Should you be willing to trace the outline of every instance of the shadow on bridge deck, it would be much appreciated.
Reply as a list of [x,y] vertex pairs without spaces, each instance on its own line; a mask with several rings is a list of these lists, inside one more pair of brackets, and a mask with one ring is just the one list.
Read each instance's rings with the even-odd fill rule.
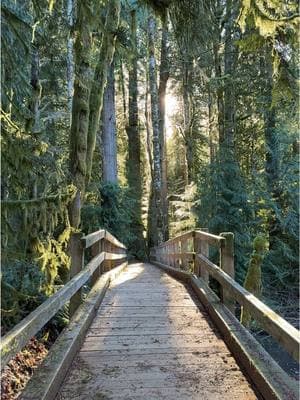
[[84,342],[69,371],[56,400],[93,400],[126,399],[135,400],[140,399],[151,400],[184,399],[219,400],[251,400],[257,397],[215,328],[211,323],[203,307],[187,290],[184,285],[151,264],[134,263],[128,266],[128,269],[115,280],[108,291],[100,308],[88,332]]

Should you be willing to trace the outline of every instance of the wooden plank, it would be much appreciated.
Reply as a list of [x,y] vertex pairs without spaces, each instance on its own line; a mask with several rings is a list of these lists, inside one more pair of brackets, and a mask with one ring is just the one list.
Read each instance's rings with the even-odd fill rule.
[[180,269],[175,268],[162,264],[158,262],[152,261],[153,264],[166,271],[176,278],[186,282],[189,282],[191,274],[187,272],[179,270]]
[[126,246],[122,243],[119,241],[112,235],[107,231],[105,231],[105,240],[106,240],[115,246],[121,248],[119,249],[123,249],[126,250]]
[[135,317],[135,316],[124,318],[112,317],[114,318],[106,318],[102,317],[95,320],[91,326],[91,329],[108,330],[114,330],[127,329],[133,330],[143,328],[148,332],[152,329],[168,327],[168,329],[181,329],[185,326],[188,330],[192,326],[198,329],[207,324],[206,320],[195,320],[195,316],[190,316],[186,315],[183,319],[175,319],[170,317],[162,316],[157,316],[150,319],[146,317]]
[[110,281],[120,274],[126,267],[128,263],[124,263],[113,271],[109,272],[101,277],[89,293],[87,299],[78,309],[69,325],[61,334],[51,348],[46,358],[43,362],[41,367],[35,372],[21,396],[21,400],[51,400],[55,399],[58,390],[72,361],[82,342],[85,334],[94,317],[96,311],[102,301]]
[[257,320],[261,324],[262,328],[274,338],[293,356],[297,362],[299,358],[300,332],[261,301],[241,286],[225,273],[217,266],[205,257],[201,255],[197,255],[205,264],[209,273],[225,288],[229,291],[231,296],[241,305],[247,307],[253,318]]
[[225,240],[223,237],[219,236],[203,231],[200,230],[196,230],[195,233],[195,238],[197,238],[201,240],[206,241],[209,245],[217,247],[221,247],[222,245],[222,244]]
[[[122,301],[122,307],[126,308],[131,307],[168,307],[170,303],[170,299],[166,298],[167,299],[157,299],[153,300],[149,299],[150,300],[138,299],[140,300],[134,299],[130,299],[132,300],[127,299]],[[177,304],[181,307],[185,307],[188,306],[195,307],[194,302],[190,299],[188,300],[182,300]],[[117,307],[120,306],[121,302],[117,299],[116,300],[112,300],[106,303],[107,306]],[[174,301],[175,303],[175,298]]]
[[[95,257],[102,252],[103,242],[103,240],[100,240],[96,242],[91,246],[91,256],[94,257]],[[101,275],[101,265],[103,264],[100,264],[93,274],[91,280],[91,285],[93,286],[97,281]]]
[[[215,369],[207,368],[207,359],[201,363],[193,364],[189,363],[185,365],[177,363],[175,366],[163,365],[152,365],[140,363],[134,366],[120,366],[116,364],[112,366],[102,366],[89,360],[83,364],[79,357],[74,364],[78,366],[78,370],[74,368],[68,381],[68,385],[64,390],[74,387],[74,383],[78,381],[83,372],[90,377],[89,381],[90,389],[93,393],[101,388],[108,389],[126,388],[140,384],[142,388],[149,386],[149,383],[155,387],[165,387],[166,384],[187,387],[201,382],[202,391],[202,395],[211,391],[215,382]],[[215,366],[219,372],[219,378],[226,387],[230,381],[230,386],[238,384],[241,373],[237,367],[237,371],[231,371],[236,365],[234,361],[232,366],[225,363],[221,357],[215,357]],[[224,392],[224,388],[218,386],[218,392]],[[252,395],[250,398],[254,399],[257,397]],[[201,380],[197,376],[201,376]]]
[[287,399],[294,400],[298,400],[298,385],[296,381],[289,377],[255,339],[238,321],[232,314],[220,301],[213,291],[200,279],[193,277],[191,279],[191,285],[201,301],[206,307],[214,322],[220,330],[228,347],[232,352],[235,357],[243,366],[265,399],[272,400],[283,400]]
[[[82,246],[81,241],[82,233],[73,233],[70,238],[69,244],[69,248],[68,248],[71,260],[70,271],[70,279],[77,275],[83,269],[84,265],[84,250]],[[70,298],[69,313],[71,318],[81,303],[82,301],[82,297],[81,288]]]
[[105,230],[102,229],[97,231],[83,237],[82,237],[81,241],[82,241],[83,248],[88,248],[105,237]]
[[[209,244],[206,240],[200,239],[198,238],[200,237],[195,237],[196,244],[197,242],[200,250],[199,252],[208,258],[209,254]],[[203,280],[207,283],[209,282],[209,275],[206,270],[201,268],[201,263],[200,266],[200,275]],[[198,252],[195,249],[196,253]],[[197,257],[196,260],[197,261],[198,261]],[[206,232],[206,229],[205,231],[202,232]]]
[[[225,240],[220,250],[220,268],[228,275],[233,279],[235,279],[234,255],[234,234],[230,232],[225,232],[220,234]],[[222,301],[227,308],[235,315],[235,302],[230,293],[227,289],[222,287],[221,292]],[[208,254],[201,253],[206,257],[208,258]]]
[[173,307],[171,306],[163,307],[159,306],[151,307],[146,307],[142,306],[138,307],[125,307],[119,306],[121,307],[101,307],[99,310],[98,315],[103,317],[116,316],[126,318],[134,316],[147,316],[148,318],[152,318],[162,313],[165,315],[170,312],[172,312],[172,315],[176,315],[184,317],[187,316],[195,316],[202,312],[196,307],[183,307],[177,306]]
[[[126,273],[114,282],[113,293],[107,302],[107,298],[96,316],[83,345],[66,378],[57,399],[72,399],[83,400],[92,397],[98,398],[143,399],[199,399],[214,400],[218,399],[227,400],[256,399],[255,394],[227,349],[223,341],[207,319],[207,313],[199,310],[196,305],[180,307],[184,285],[172,286],[173,279],[154,267],[146,264],[141,272],[141,266],[131,266]],[[154,304],[166,295],[154,297],[151,304],[147,294],[146,305],[137,307],[128,304],[137,299],[132,292],[133,283],[138,287],[140,282],[147,282],[148,289],[152,278],[152,287],[167,285],[169,302],[163,307]],[[118,288],[123,288],[122,294],[118,296]],[[110,304],[116,299],[118,306]],[[187,294],[187,298],[191,304],[191,296]],[[179,293],[181,297],[178,301],[176,297]],[[127,284],[130,289],[126,293]],[[136,324],[141,324],[137,329]]]
[[146,328],[143,325],[139,327],[135,328],[130,327],[130,328],[119,327],[109,328],[108,329],[91,327],[87,336],[88,337],[98,337],[109,336],[111,337],[116,336],[120,337],[127,336],[140,336],[144,334],[147,329],[147,335],[150,336],[154,335],[165,336],[171,334],[175,336],[183,334],[189,336],[197,336],[202,328],[206,328],[205,324],[200,325],[198,324],[188,329],[184,326],[175,328],[171,323],[169,326],[155,327],[151,326]]
[[[194,380],[194,382],[182,382],[182,385],[171,383],[164,381],[164,385],[161,387],[156,387],[156,382],[152,380],[145,381],[145,386],[143,386],[142,382],[138,381],[136,385],[128,387],[124,381],[124,387],[120,388],[102,389],[104,388],[93,387],[93,392],[99,399],[128,400],[140,400],[144,399],[149,400],[197,400],[201,399],[206,400],[223,400],[227,398],[225,392],[218,393],[217,389],[205,390],[203,387],[201,391]],[[68,399],[85,400],[90,398],[88,390],[86,389],[75,397],[74,389],[70,388],[60,394],[57,400],[70,400]],[[248,390],[236,389],[237,394],[231,396],[230,400],[250,400]]]
[[2,366],[5,366],[14,355],[24,347],[27,343],[61,308],[90,278],[95,270],[104,259],[104,253],[102,253],[96,257],[79,273],[62,288],[44,302],[25,318],[3,337],[0,345],[1,353]]
[[177,236],[174,238],[169,239],[168,241],[164,242],[155,248],[154,249],[165,247],[169,245],[179,241],[185,239],[185,240],[190,239],[193,237],[193,232],[195,231],[190,231],[186,232]]
[[151,366],[163,366],[167,365],[175,368],[178,365],[195,365],[204,363],[208,357],[215,357],[216,354],[220,356],[224,363],[231,365],[234,363],[234,359],[230,352],[228,351],[224,353],[224,345],[213,347],[210,346],[199,349],[186,349],[182,352],[179,351],[175,353],[173,352],[166,353],[166,352],[159,353],[159,358],[157,353],[134,354],[129,352],[116,354],[110,353],[104,356],[103,351],[99,357],[99,352],[92,353],[88,352],[79,352],[78,356],[83,362],[92,363],[94,368],[117,365],[121,367],[127,367],[138,366],[141,364],[145,364]]
[[127,256],[126,254],[117,254],[109,252],[106,251],[105,254],[105,260],[107,261],[118,260],[122,260],[128,257]]

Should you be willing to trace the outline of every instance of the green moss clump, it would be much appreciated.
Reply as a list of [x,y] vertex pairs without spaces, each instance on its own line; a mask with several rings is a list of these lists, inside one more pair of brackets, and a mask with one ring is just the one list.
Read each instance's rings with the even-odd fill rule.
[[[266,237],[262,235],[258,235],[253,242],[253,251],[249,263],[248,269],[244,283],[244,288],[257,297],[260,297],[261,293],[262,282],[261,277],[261,266],[264,258],[268,249],[268,241]],[[251,322],[251,316],[247,309],[246,310],[243,306],[241,316],[241,322],[244,326],[249,327]]]

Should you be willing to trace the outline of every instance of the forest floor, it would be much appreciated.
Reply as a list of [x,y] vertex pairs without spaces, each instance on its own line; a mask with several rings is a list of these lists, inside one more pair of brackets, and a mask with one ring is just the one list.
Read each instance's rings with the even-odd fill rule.
[[1,375],[1,400],[14,400],[18,398],[37,367],[38,367],[47,355],[50,344],[33,338],[26,347],[13,358],[4,368]]

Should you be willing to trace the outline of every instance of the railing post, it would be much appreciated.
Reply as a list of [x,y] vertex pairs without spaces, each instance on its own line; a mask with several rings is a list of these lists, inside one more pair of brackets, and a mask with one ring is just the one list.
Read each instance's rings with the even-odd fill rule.
[[[196,232],[194,232],[194,243],[195,261],[194,266],[196,275],[201,277],[205,282],[205,283],[209,284],[209,274],[206,269],[202,268],[201,267],[201,263],[197,257],[196,258],[196,254],[201,254],[208,258],[209,256],[209,244],[205,241],[198,238],[197,237]],[[208,228],[201,228],[202,231],[207,232],[208,232]]]
[[[100,240],[92,245],[91,250],[91,255],[93,258],[102,252],[102,247],[103,239]],[[101,263],[98,268],[95,271],[92,277],[91,282],[92,286],[95,284],[101,275]]]
[[[70,238],[69,245],[69,252],[71,260],[70,271],[69,275],[71,279],[81,271],[84,265],[84,249],[81,242],[82,233],[73,233]],[[81,288],[71,297],[69,305],[69,314],[70,318],[71,318],[81,303],[82,301]]]
[[187,239],[183,239],[182,241],[181,239],[181,268],[185,270],[186,272],[188,269],[188,257],[186,253],[188,252]]
[[[111,260],[107,260],[105,263],[105,267],[106,267],[105,271],[107,272],[111,270],[112,269],[112,265],[113,261]],[[107,241],[106,244],[106,248],[108,253],[112,253],[112,247],[113,247],[111,243]]]
[[[219,235],[225,238],[225,240],[222,244],[220,250],[220,266],[222,270],[226,273],[233,279],[235,278],[234,257],[234,234],[230,232],[224,232]],[[235,302],[231,295],[229,291],[223,288],[221,290],[221,297],[224,304],[234,315],[235,313]]]

